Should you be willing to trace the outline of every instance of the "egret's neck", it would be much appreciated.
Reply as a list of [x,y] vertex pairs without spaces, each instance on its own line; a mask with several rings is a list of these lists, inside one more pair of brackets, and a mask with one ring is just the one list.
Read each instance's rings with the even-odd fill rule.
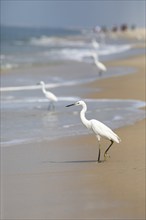
[[46,93],[45,84],[42,84],[42,89],[43,93]]
[[90,121],[86,119],[85,114],[86,110],[87,112],[87,108],[86,104],[83,104],[83,107],[80,113],[80,117],[83,124],[88,128],[90,128],[91,127],[90,122]]
[[97,63],[98,65],[98,61],[97,56],[93,56],[95,57],[93,58],[96,65]]

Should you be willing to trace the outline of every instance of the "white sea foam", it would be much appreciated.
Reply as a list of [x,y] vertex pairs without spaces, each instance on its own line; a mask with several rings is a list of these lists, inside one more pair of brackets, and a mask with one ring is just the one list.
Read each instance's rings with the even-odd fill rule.
[[69,47],[76,46],[85,46],[86,44],[86,42],[79,40],[81,41],[77,40],[79,41],[75,40],[71,40],[66,38],[52,37],[42,36],[38,38],[32,38],[30,39],[30,43],[31,45],[42,46],[46,46],[44,47],[49,46],[53,47],[60,46],[71,46]]
[[[4,141],[1,142],[1,146],[4,147],[14,146],[22,144],[28,144],[34,142],[34,138],[29,138],[31,139],[24,138],[26,139],[15,139],[7,141],[2,142]],[[41,140],[38,138],[39,139],[35,138],[35,141],[38,142]]]
[[[10,98],[6,97],[4,98],[6,99],[2,99],[2,104],[19,104],[23,103],[21,104],[37,103],[41,103],[48,102],[48,99],[44,98],[37,98],[31,97],[27,98],[17,99],[13,97]],[[58,96],[58,101],[62,102],[66,102],[71,101],[69,102],[74,102],[81,99],[79,98],[81,97],[65,96],[60,96],[59,98]]]
[[[91,82],[98,79],[99,80],[105,78],[113,77],[116,76],[116,77],[122,75],[134,73],[135,69],[129,67],[123,68],[121,67],[117,68],[113,67],[115,68],[109,68],[108,70],[108,74],[103,75],[102,78],[98,76],[98,74],[88,75],[84,75],[79,78],[79,77],[76,79],[67,79],[69,80],[59,77],[53,77],[51,80],[52,82],[48,84],[46,84],[46,88],[49,89],[61,87],[65,87],[77,85],[81,85],[82,84]],[[14,86],[5,87],[1,87],[0,90],[1,92],[14,91],[34,90],[42,89],[41,88],[41,86],[36,84],[34,85]],[[22,81],[18,81],[20,80],[18,78],[17,81],[18,85],[20,84],[20,82],[23,82],[23,78]],[[29,82],[30,80],[30,79],[26,81]]]
[[[31,90],[36,90],[41,89],[41,85],[26,85],[24,86],[15,86],[5,87],[1,87],[0,90],[1,92],[12,91]],[[62,86],[68,86],[76,84],[76,81],[61,81],[60,79],[60,82],[51,83],[47,84],[46,82],[45,87],[48,89],[59,87]]]
[[[49,51],[45,52],[44,51],[44,56],[45,56],[51,59],[52,60],[70,60],[82,62],[82,61],[87,62],[91,62],[91,59],[89,59],[91,56],[91,52],[94,50],[91,48],[69,48],[65,47],[67,48],[57,49],[53,49]],[[131,49],[132,46],[130,45],[121,45],[123,46],[117,45],[107,45],[103,47],[100,47],[98,51],[97,52],[100,57],[100,55],[104,56],[112,54],[120,53]]]
[[7,63],[3,64],[1,64],[1,69],[5,70],[9,70],[15,68],[19,67],[18,66],[17,64]]
[[[22,86],[8,87],[1,87],[0,90],[1,92],[8,91],[13,91],[28,90],[34,90],[41,89],[41,86],[35,85],[29,85],[27,86]],[[59,86],[61,84],[57,83],[56,84],[54,83],[50,84],[46,84],[46,88],[54,88]]]
[[[54,37],[41,36],[40,38],[32,38],[30,39],[30,43],[31,45],[40,46],[45,46],[43,47],[49,46],[53,48],[51,49],[58,47],[64,47],[64,50],[63,48],[62,53],[67,53],[67,51],[69,55],[70,51],[73,55],[75,54],[79,54],[81,49],[82,52],[85,52],[85,56],[91,49],[94,49],[92,43],[92,42],[84,40],[76,40],[64,38]],[[114,53],[119,53],[128,50],[133,46],[129,44],[122,45],[106,44],[105,43],[102,47],[99,43],[99,52],[98,50],[99,55],[106,55]]]
[[128,45],[107,45],[107,47],[103,47],[99,52],[99,55],[107,55],[116,53],[120,53],[128,50],[132,48],[132,45],[126,44]]
[[[91,41],[75,39],[69,39],[65,38],[53,37],[42,36],[39,38],[31,38],[30,41],[26,42],[17,42],[16,47],[17,45],[19,53],[13,53],[12,55],[2,54],[0,58],[1,64],[1,68],[6,70],[15,68],[23,66],[30,66],[39,63],[39,64],[43,63],[43,64],[54,61],[56,62],[64,60],[71,60],[81,62],[91,62],[88,58],[89,58],[92,50],[94,49]],[[104,56],[117,53],[121,53],[128,50],[133,46],[129,44],[122,45],[110,44],[105,44],[103,45],[99,45],[98,52],[97,50],[99,57],[100,55]],[[26,48],[29,48],[31,52],[29,54]],[[41,48],[42,49],[38,49],[40,46]],[[37,47],[37,52],[36,53],[36,49]],[[31,50],[30,48],[31,45]]]

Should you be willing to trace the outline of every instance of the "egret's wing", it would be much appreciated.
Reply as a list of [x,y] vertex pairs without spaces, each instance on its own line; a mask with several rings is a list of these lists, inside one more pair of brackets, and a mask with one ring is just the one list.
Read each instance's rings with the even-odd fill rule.
[[47,98],[53,101],[57,101],[58,100],[56,96],[52,93],[48,91],[47,91],[45,95],[46,95]]
[[112,140],[118,143],[120,142],[120,138],[108,127],[104,124],[103,123],[93,119],[92,121],[91,119],[92,129],[93,130],[95,134],[99,135],[107,139]]
[[106,67],[103,63],[99,62],[98,63],[99,70],[100,69],[103,71],[107,71]]

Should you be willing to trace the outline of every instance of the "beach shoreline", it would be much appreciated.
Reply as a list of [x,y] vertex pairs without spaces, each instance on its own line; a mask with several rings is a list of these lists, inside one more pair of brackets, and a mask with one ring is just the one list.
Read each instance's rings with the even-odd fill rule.
[[[58,218],[69,219],[73,218],[77,219],[81,218],[110,219],[138,219],[145,220],[145,119],[136,123],[135,124],[120,128],[115,131],[121,138],[123,142],[114,145],[110,152],[111,157],[106,162],[98,164],[96,161],[97,156],[97,142],[94,135],[82,135],[75,137],[70,137],[52,141],[45,141],[33,144],[24,144],[10,148],[6,147],[1,148],[2,168],[2,219],[47,219]],[[110,61],[106,63],[107,67],[112,66],[132,66],[138,70],[135,73],[96,81],[88,84],[88,87],[100,88],[100,92],[90,92],[83,98],[114,99],[133,99],[145,101],[145,55],[131,57],[125,60]],[[102,145],[106,146],[108,142],[102,140]],[[50,158],[50,150],[54,153],[52,158]]]

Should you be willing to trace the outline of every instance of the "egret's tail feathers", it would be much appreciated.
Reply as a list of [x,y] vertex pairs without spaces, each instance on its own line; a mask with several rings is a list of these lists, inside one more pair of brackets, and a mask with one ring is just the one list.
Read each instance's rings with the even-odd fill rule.
[[54,101],[57,102],[58,100],[58,98],[56,97],[54,97]]
[[117,135],[115,138],[115,142],[120,143],[121,141],[121,140]]

